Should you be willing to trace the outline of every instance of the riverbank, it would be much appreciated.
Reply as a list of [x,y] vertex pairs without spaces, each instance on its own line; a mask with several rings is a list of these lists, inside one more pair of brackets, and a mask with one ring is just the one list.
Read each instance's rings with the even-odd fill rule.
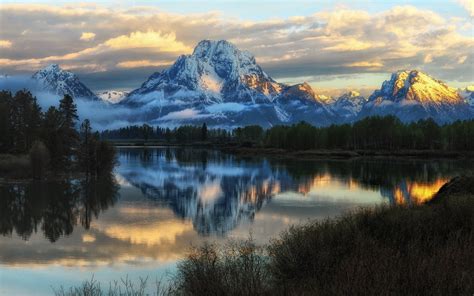
[[[466,176],[454,179],[440,189],[433,202],[415,206],[382,206],[365,208],[349,212],[336,218],[312,222],[291,227],[265,246],[256,245],[252,239],[234,242],[223,245],[208,244],[192,249],[178,266],[177,271],[170,279],[168,285],[159,285],[151,289],[158,295],[360,295],[471,295],[474,291],[474,200],[474,177]],[[73,292],[90,290],[106,292],[93,279],[82,286],[57,291],[57,295],[82,295]],[[135,295],[145,295],[146,288],[138,291]],[[140,282],[135,287],[141,287]]]
[[138,147],[142,148],[165,147],[180,147],[210,149],[216,149],[223,152],[245,157],[262,156],[264,157],[300,159],[346,159],[363,157],[370,158],[388,158],[392,157],[399,158],[440,159],[474,159],[474,151],[455,151],[433,150],[349,150],[335,149],[301,150],[289,150],[274,148],[263,147],[247,143],[243,145],[233,142],[229,143],[219,143],[202,141],[198,142],[180,143],[161,141],[146,141],[138,139],[129,141],[119,140],[109,140],[116,147]]

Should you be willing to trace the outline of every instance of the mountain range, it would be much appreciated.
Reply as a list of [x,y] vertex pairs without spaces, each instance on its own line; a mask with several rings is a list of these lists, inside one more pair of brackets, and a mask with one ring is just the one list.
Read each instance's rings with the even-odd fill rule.
[[185,124],[200,124],[205,122],[210,126],[229,128],[253,124],[269,127],[280,124],[290,124],[303,121],[319,126],[351,122],[368,116],[381,115],[395,115],[405,122],[415,121],[421,119],[432,118],[439,123],[443,123],[474,118],[474,93],[472,87],[461,90],[453,88],[421,71],[398,71],[367,99],[353,90],[337,98],[328,100],[317,92],[307,83],[288,85],[275,81],[259,66],[251,53],[239,50],[236,46],[225,40],[214,41],[204,40],[197,44],[192,54],[180,56],[170,68],[154,73],[138,88],[129,93],[112,91],[95,94],[81,82],[75,74],[61,69],[58,65],[51,65],[31,76],[46,90],[58,95],[68,94],[76,98],[86,98],[90,100],[100,100],[132,110],[129,120],[154,124],[174,126]]

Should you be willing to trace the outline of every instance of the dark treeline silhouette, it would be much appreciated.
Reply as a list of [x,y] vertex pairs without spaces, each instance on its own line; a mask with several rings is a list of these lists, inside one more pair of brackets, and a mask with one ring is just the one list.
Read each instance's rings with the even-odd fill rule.
[[418,150],[474,150],[474,120],[466,121],[459,121],[441,126],[431,119],[422,120],[404,125],[396,116],[387,116],[385,117],[372,117],[366,118],[352,124],[337,125],[321,128],[315,127],[303,122],[292,126],[277,126],[266,131],[259,140],[263,142],[264,146],[294,150],[319,149],[348,149],[381,150],[413,149]]
[[21,90],[14,95],[10,92],[0,90],[0,154],[20,155],[29,154],[30,176],[40,179],[44,177],[47,171],[60,172],[84,172],[88,176],[97,176],[110,171],[115,162],[115,153],[113,147],[101,140],[98,132],[93,133],[88,119],[83,122],[79,132],[76,128],[78,124],[77,108],[71,96],[65,95],[59,102],[59,107],[51,107],[43,113],[35,98],[28,90]]
[[232,132],[224,129],[208,129],[205,123],[201,126],[185,125],[172,129],[159,127],[153,127],[147,124],[139,125],[133,125],[113,130],[105,130],[101,132],[101,137],[104,139],[135,140],[142,139],[146,141],[151,140],[157,140],[176,143],[188,143],[202,141],[230,141],[232,138]]
[[123,140],[140,139],[152,139],[181,144],[202,141],[217,143],[238,143],[243,146],[255,146],[293,150],[327,149],[368,150],[395,150],[399,149],[418,150],[453,150],[470,151],[474,150],[474,120],[456,122],[440,126],[432,119],[421,120],[413,123],[404,123],[394,116],[368,117],[352,124],[334,125],[326,127],[316,127],[304,122],[288,126],[276,126],[266,130],[259,126],[252,126],[240,127],[230,131],[222,129],[208,129],[205,123],[202,127],[187,125],[172,129],[146,125],[140,126],[130,126],[114,130],[106,130],[100,135],[105,139],[119,139]]

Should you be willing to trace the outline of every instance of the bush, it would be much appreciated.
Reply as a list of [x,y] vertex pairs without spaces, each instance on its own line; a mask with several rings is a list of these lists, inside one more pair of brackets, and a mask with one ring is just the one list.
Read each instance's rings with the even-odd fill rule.
[[186,259],[178,265],[178,271],[175,284],[179,293],[185,295],[270,295],[270,289],[267,270],[266,268],[267,259],[264,255],[263,249],[256,246],[251,239],[240,242],[231,242],[222,249],[213,244],[206,244],[199,248],[193,249]]
[[49,166],[50,156],[49,151],[42,141],[35,141],[32,146],[30,150],[29,155],[31,167],[31,171],[33,178],[38,179],[43,179],[46,174],[47,170]]
[[384,295],[394,293],[402,295],[412,294],[439,295],[471,295],[474,291],[474,234],[473,230],[474,208],[474,196],[450,200],[442,205],[424,205],[412,208],[383,206],[372,210],[363,210],[346,215],[336,220],[329,220],[292,228],[283,234],[269,246],[270,265],[274,286],[280,291],[292,291],[297,294],[312,293],[326,295],[365,295]]

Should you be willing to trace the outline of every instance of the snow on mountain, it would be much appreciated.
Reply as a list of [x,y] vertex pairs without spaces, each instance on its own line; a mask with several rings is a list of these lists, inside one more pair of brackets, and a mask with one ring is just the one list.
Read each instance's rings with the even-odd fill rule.
[[296,122],[302,120],[318,125],[327,125],[333,118],[332,112],[323,105],[308,84],[289,86],[276,82],[257,64],[255,59],[249,52],[240,50],[232,44],[224,40],[217,41],[203,40],[195,47],[192,55],[181,55],[171,67],[163,71],[155,73],[139,88],[130,93],[122,103],[145,111],[145,117],[157,123],[195,123],[206,122],[211,125],[225,126],[229,127],[251,124],[257,124],[267,127],[277,124]]
[[104,101],[112,104],[116,104],[125,99],[128,94],[128,92],[122,91],[118,91],[108,90],[110,91],[105,91],[97,94],[97,97]]
[[80,82],[78,78],[74,73],[66,71],[62,69],[56,64],[52,64],[41,70],[33,74],[32,78],[37,81],[40,86],[45,90],[51,92],[60,96],[67,94],[75,98],[85,98],[93,100],[98,100],[97,96],[88,88],[84,84]]
[[369,98],[368,102],[364,105],[358,117],[361,118],[376,115],[395,115],[405,122],[417,121],[421,119],[432,118],[439,123],[445,123],[474,117],[472,112],[464,100],[458,93],[456,89],[450,87],[443,82],[435,79],[428,75],[419,71],[414,70],[410,71],[399,71],[392,74],[391,79],[384,82],[380,90],[376,90]]
[[318,96],[307,82],[286,87],[282,90],[280,95],[275,100],[275,104],[280,111],[284,116],[280,115],[280,119],[284,122],[294,122],[305,121],[312,124],[319,125],[329,125],[337,120],[338,116],[331,111],[321,99],[319,95]]
[[131,103],[140,103],[140,97],[153,92],[163,93],[166,99],[172,100],[176,96],[181,97],[184,92],[188,97],[192,96],[196,102],[212,102],[216,103],[230,101],[237,102],[270,102],[282,87],[268,76],[257,64],[254,57],[248,52],[239,50],[232,44],[224,40],[217,41],[203,40],[195,47],[193,54],[180,56],[170,68],[154,74],[138,89],[132,92],[127,101]]
[[473,110],[474,108],[474,86],[469,86],[461,90],[460,88],[458,91],[459,95],[464,99],[466,103],[470,105]]
[[344,122],[350,122],[354,120],[357,116],[366,102],[368,101],[356,91],[351,91],[345,94],[344,94],[338,98],[332,100],[328,102],[330,110],[334,113],[341,117]]

